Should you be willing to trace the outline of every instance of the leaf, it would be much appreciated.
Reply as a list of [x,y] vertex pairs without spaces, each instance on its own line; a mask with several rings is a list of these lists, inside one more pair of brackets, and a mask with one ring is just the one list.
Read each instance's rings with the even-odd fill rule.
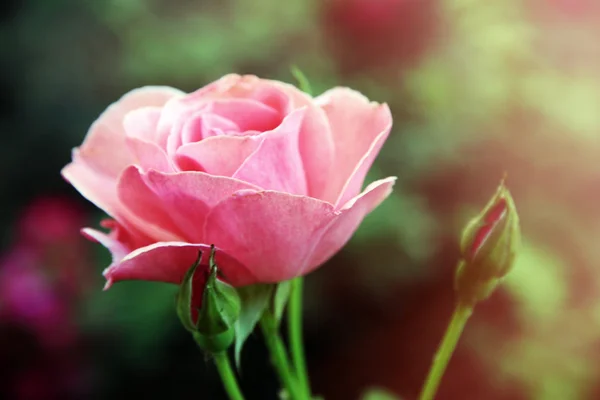
[[276,320],[279,325],[284,311],[289,299],[291,292],[292,285],[292,281],[285,281],[278,284],[276,288],[273,303],[273,309]]
[[366,391],[362,397],[362,400],[401,400],[400,398],[388,391],[383,389],[377,388],[373,388]]
[[312,95],[312,90],[308,79],[299,68],[295,66],[291,66],[290,70],[292,74],[298,82],[299,86],[300,89],[304,92],[310,95]]
[[271,285],[259,284],[238,288],[238,293],[241,299],[241,312],[238,320],[235,325],[235,331],[236,335],[234,352],[236,365],[238,369],[240,368],[241,354],[242,347],[250,334],[251,334],[266,308],[269,306],[270,300],[275,286]]

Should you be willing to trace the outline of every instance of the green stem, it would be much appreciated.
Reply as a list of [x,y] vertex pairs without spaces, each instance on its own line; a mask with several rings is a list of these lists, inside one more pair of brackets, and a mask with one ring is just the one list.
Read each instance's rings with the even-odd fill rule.
[[473,310],[472,306],[458,304],[455,309],[444,336],[439,346],[432,365],[420,395],[419,400],[433,400],[450,359],[455,349],[459,339],[470,316]]
[[226,352],[220,352],[213,354],[215,363],[226,391],[228,395],[230,400],[245,400],[238,385],[237,381]]
[[288,330],[290,342],[291,354],[294,368],[298,381],[299,386],[305,396],[310,399],[311,392],[304,353],[302,331],[302,306],[303,284],[303,277],[297,277],[291,283],[291,291],[288,308]]
[[298,389],[296,380],[292,372],[285,347],[281,338],[278,332],[278,325],[273,315],[266,310],[261,319],[261,326],[267,347],[271,355],[272,361],[279,377],[281,383],[285,388],[291,400],[304,400],[305,398]]

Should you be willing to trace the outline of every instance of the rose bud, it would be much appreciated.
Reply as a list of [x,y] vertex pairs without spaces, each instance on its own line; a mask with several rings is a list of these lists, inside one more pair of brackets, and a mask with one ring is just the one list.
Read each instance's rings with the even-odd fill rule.
[[465,305],[472,306],[488,297],[512,267],[521,241],[520,235],[519,218],[512,198],[503,180],[498,188],[496,193],[480,214],[471,220],[464,229],[461,241],[461,250],[462,258],[457,269],[455,277],[455,287],[459,302]]
[[184,327],[191,332],[200,348],[206,352],[213,353],[225,351],[233,344],[235,337],[235,331],[234,326],[239,316],[241,308],[241,301],[235,289],[231,286],[218,278],[218,269],[214,259],[215,249],[212,245],[209,263],[210,269],[207,273],[198,269],[201,264],[202,253],[200,253],[197,260],[187,272],[177,296],[177,313]]

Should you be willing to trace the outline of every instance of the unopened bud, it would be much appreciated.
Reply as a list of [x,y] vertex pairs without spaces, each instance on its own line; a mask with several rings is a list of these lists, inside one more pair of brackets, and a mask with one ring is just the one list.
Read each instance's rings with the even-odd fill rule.
[[234,325],[239,317],[241,306],[240,298],[236,290],[231,286],[218,278],[218,268],[214,259],[215,249],[213,245],[209,260],[209,271],[199,269],[201,255],[187,273],[182,283],[178,294],[177,311],[183,325],[191,332],[199,347],[208,352],[213,353],[224,351],[233,344],[235,337]]
[[503,180],[498,188],[496,193],[480,214],[469,222],[463,232],[461,242],[461,250],[462,258],[457,269],[455,277],[455,288],[457,292],[459,302],[472,306],[488,297],[510,270],[513,264],[521,241],[518,215],[512,198]]

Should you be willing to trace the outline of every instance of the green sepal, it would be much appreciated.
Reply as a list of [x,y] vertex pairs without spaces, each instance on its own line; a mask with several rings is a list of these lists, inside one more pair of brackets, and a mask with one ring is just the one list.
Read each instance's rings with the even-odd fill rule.
[[202,306],[199,313],[196,332],[194,336],[199,346],[205,350],[212,353],[224,351],[233,344],[235,337],[235,324],[240,316],[241,308],[241,300],[235,288],[228,284],[218,279],[218,269],[214,259],[215,250],[213,245],[211,252],[209,263],[210,267],[210,272],[204,288],[203,295]]
[[237,289],[241,299],[241,313],[235,325],[235,343],[234,352],[236,367],[240,370],[241,358],[241,352],[245,342],[256,326],[265,311],[269,306],[275,285],[269,284],[257,284]]
[[309,95],[312,95],[312,89],[311,87],[308,79],[299,68],[294,65],[292,65],[290,69],[292,74],[297,81],[298,81],[298,85],[300,89],[304,92]]
[[192,333],[196,331],[196,327],[193,322],[191,313],[193,290],[193,277],[201,261],[202,253],[200,250],[198,256],[193,265],[188,270],[185,275],[176,297],[176,312],[183,326]]
[[282,318],[291,293],[292,281],[286,281],[276,284],[275,293],[273,297],[273,312],[275,316],[277,323],[279,324]]
[[235,339],[235,331],[232,327],[219,334],[205,335],[199,332],[194,332],[193,337],[200,349],[214,353],[227,350],[231,346]]

